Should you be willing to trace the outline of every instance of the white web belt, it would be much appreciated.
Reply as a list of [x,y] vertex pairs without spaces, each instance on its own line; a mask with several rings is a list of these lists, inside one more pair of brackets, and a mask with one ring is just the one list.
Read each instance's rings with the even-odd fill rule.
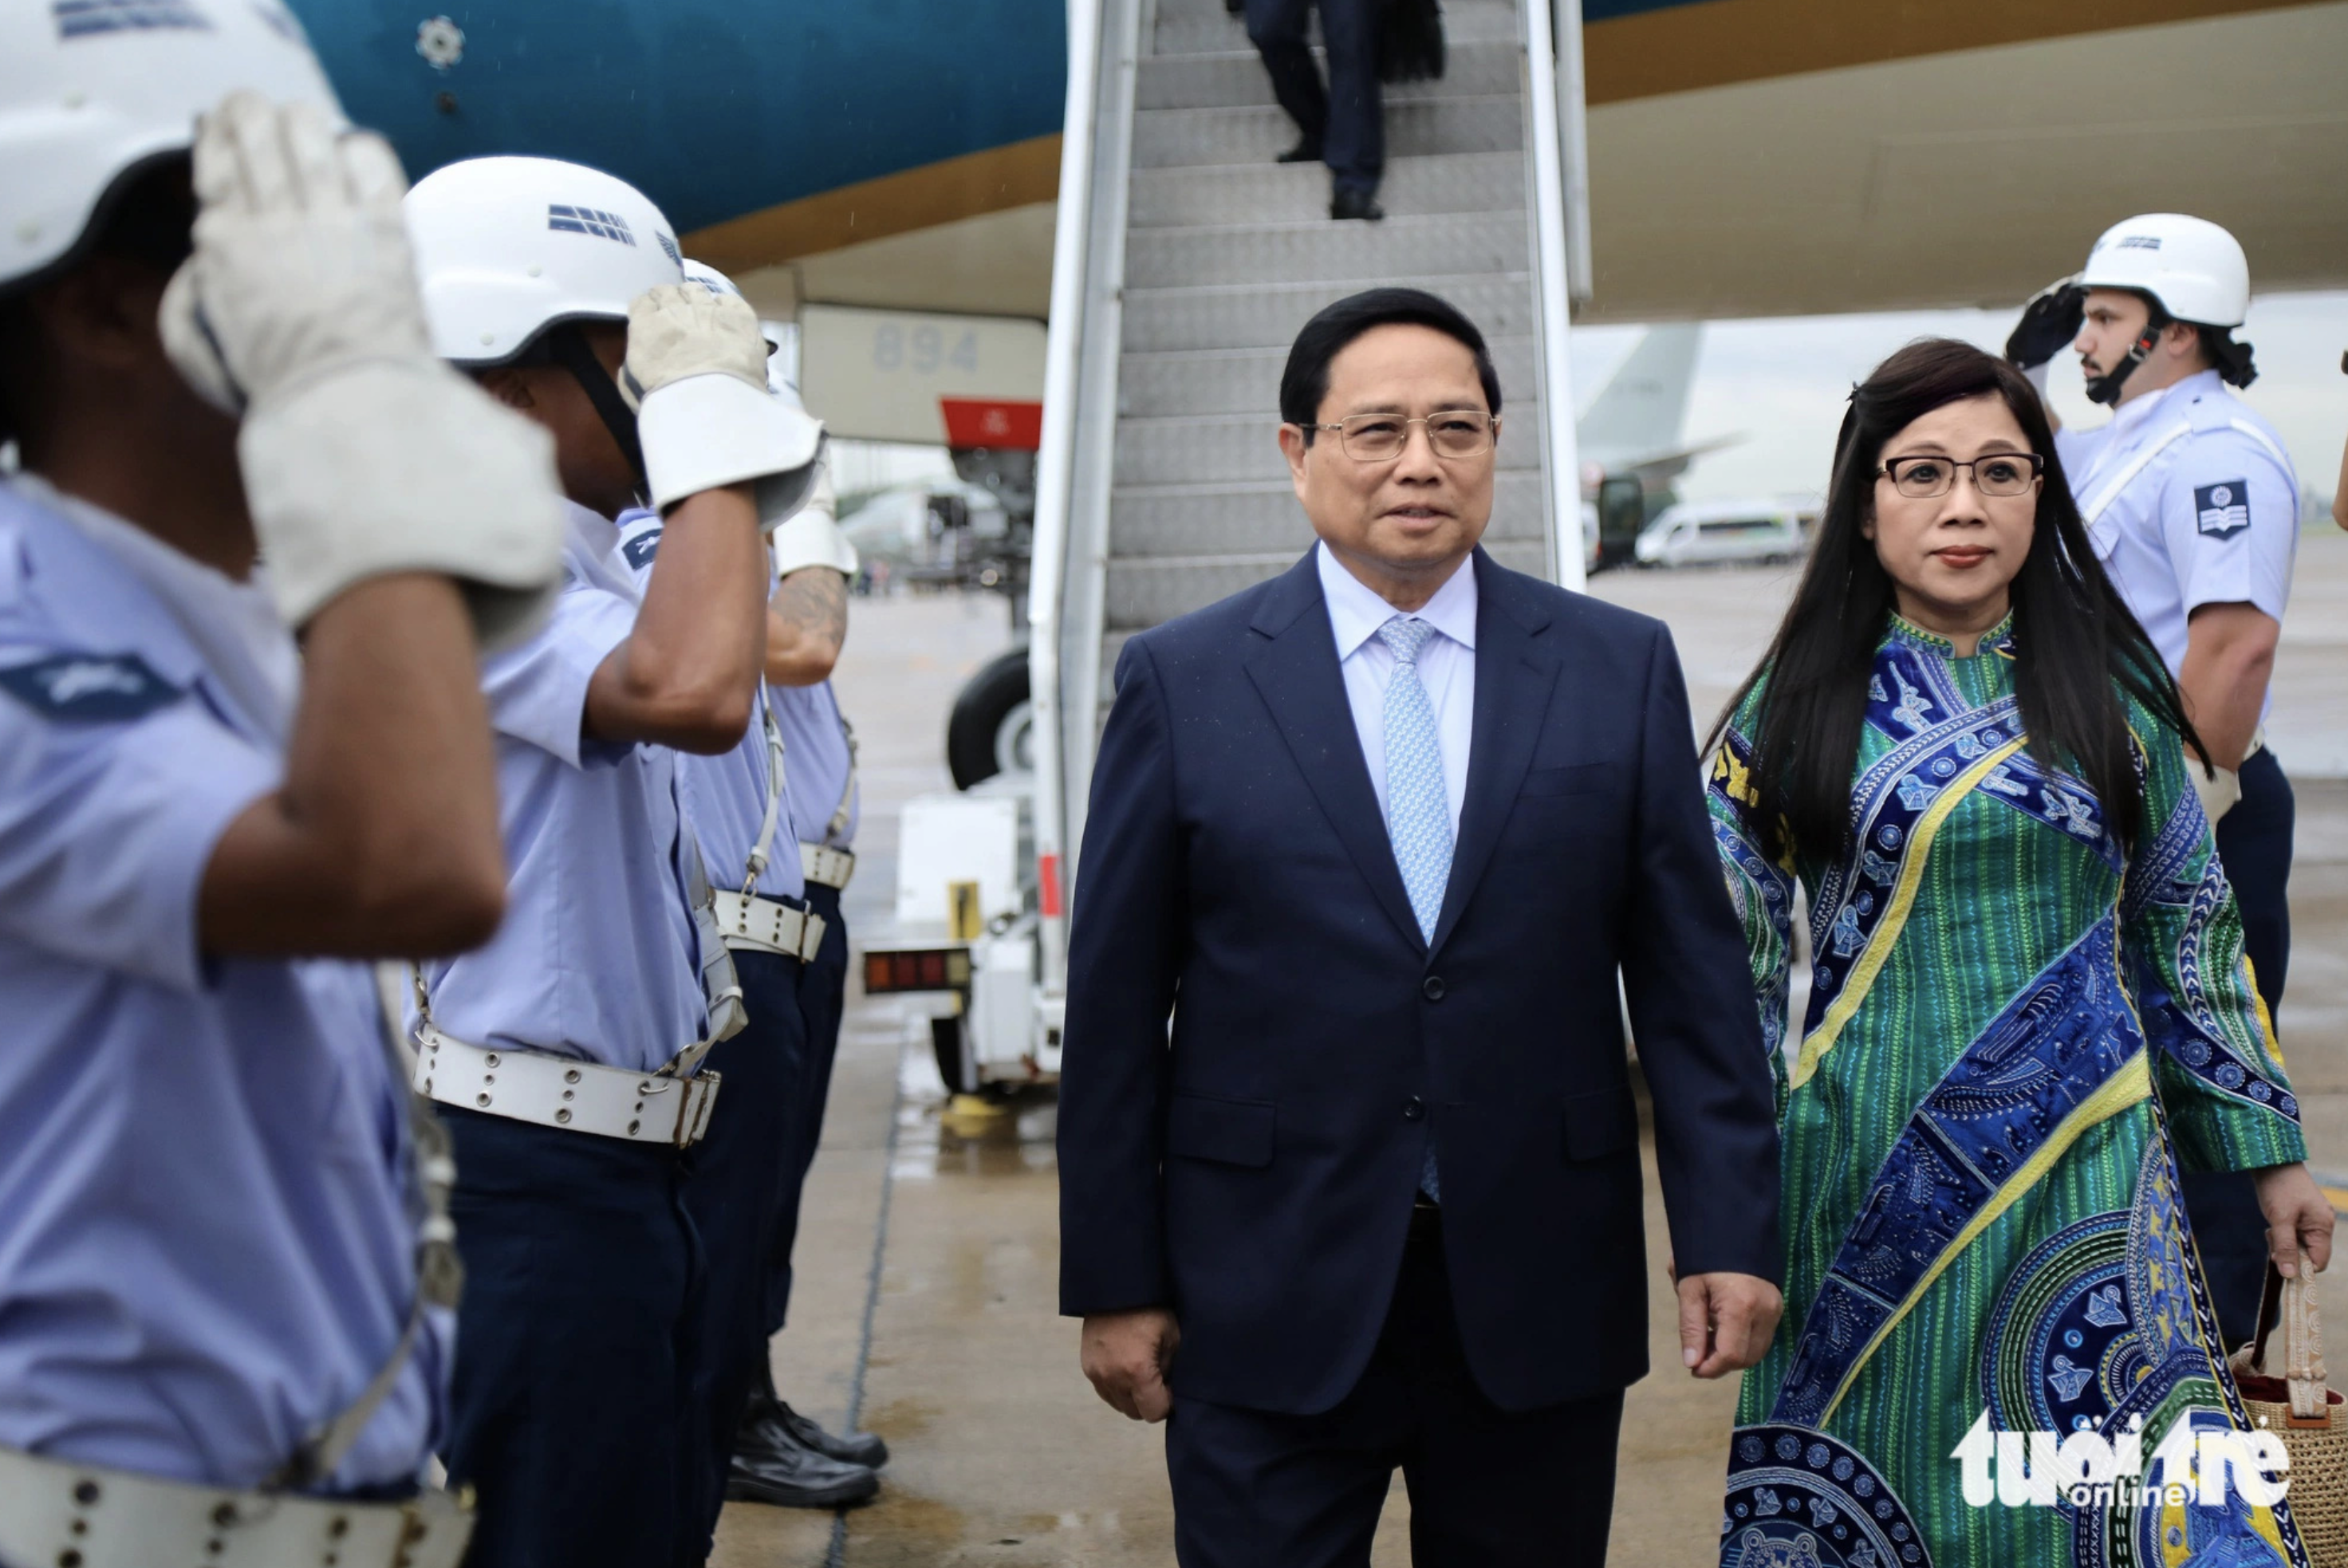
[[716,920],[723,943],[731,949],[768,953],[811,962],[819,949],[826,924],[820,916],[778,901],[719,890],[714,892]]
[[473,1521],[462,1505],[446,1492],[427,1492],[407,1502],[364,1502],[311,1496],[204,1487],[0,1449],[0,1560],[27,1566],[70,1563],[77,1568],[152,1568],[170,1563],[201,1563],[236,1568],[456,1568],[463,1555]]
[[827,846],[802,842],[799,847],[802,872],[806,882],[839,890],[844,890],[852,877],[857,858],[852,851]]
[[630,1141],[688,1148],[705,1135],[721,1077],[713,1071],[685,1078],[666,1068],[655,1073],[634,1073],[594,1063],[519,1049],[491,1050],[449,1037],[427,1020],[418,1027],[415,1088],[428,1099],[504,1118]]

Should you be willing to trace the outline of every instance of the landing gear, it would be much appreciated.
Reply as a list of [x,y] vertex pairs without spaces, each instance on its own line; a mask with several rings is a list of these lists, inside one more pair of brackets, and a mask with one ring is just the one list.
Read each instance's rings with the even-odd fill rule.
[[1014,647],[981,668],[957,696],[948,725],[947,757],[955,788],[965,790],[999,773],[1032,771],[1034,727],[1026,649]]
[[950,1096],[978,1093],[980,1087],[976,1067],[967,1048],[966,1037],[960,1016],[932,1016],[930,1019],[934,1055],[939,1072]]

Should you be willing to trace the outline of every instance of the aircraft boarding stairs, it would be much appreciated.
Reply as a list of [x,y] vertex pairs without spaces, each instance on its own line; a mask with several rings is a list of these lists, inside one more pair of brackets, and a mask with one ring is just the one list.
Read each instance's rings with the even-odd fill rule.
[[[1547,571],[1537,390],[1536,304],[1524,143],[1524,50],[1516,0],[1449,0],[1443,9],[1449,60],[1444,79],[1386,88],[1384,222],[1330,222],[1326,168],[1272,162],[1296,138],[1241,24],[1219,0],[1156,0],[1154,26],[1145,5],[1135,65],[1123,253],[1122,321],[1107,531],[1100,700],[1123,637],[1279,573],[1312,542],[1276,442],[1278,381],[1293,333],[1321,306],[1362,288],[1396,282],[1428,288],[1462,308],[1488,336],[1505,397],[1495,511],[1487,543],[1498,561],[1540,574]],[[1107,408],[1085,407],[1078,421],[1109,418]]]

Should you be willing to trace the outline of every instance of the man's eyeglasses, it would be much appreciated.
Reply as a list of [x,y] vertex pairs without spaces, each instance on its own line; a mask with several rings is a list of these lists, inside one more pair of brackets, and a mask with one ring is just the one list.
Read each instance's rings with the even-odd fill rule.
[[1971,469],[1974,486],[1984,497],[2009,498],[2028,493],[2043,470],[2044,459],[2034,453],[1995,454],[1962,462],[1938,456],[1902,457],[1888,460],[1879,470],[1879,477],[1889,477],[1900,495],[1915,499],[1932,499],[1947,495],[1954,486],[1958,469]]
[[1351,416],[1334,424],[1303,424],[1304,430],[1337,430],[1343,449],[1349,458],[1365,462],[1389,460],[1400,455],[1407,443],[1409,426],[1425,426],[1430,446],[1437,457],[1456,459],[1478,457],[1491,451],[1500,419],[1479,410],[1448,410],[1414,418],[1378,413]]

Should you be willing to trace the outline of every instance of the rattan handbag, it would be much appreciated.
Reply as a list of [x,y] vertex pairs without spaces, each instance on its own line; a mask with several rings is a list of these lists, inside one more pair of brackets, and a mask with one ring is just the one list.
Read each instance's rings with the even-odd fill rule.
[[[2256,1339],[2229,1360],[2250,1421],[2277,1434],[2290,1457],[2288,1501],[2312,1568],[2348,1568],[2348,1403],[2328,1387],[2314,1292],[2304,1271],[2287,1281],[2270,1264]],[[2271,1338],[2281,1339],[2280,1353],[2271,1349]]]

